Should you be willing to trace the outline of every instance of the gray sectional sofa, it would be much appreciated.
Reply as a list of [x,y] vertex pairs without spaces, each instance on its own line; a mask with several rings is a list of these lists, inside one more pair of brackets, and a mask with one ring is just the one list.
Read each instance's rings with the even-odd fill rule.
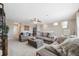
[[42,39],[45,43],[49,44],[53,43],[54,39],[54,37],[50,37],[50,33],[42,32],[37,32],[37,34],[36,38],[38,39]]
[[21,32],[19,35],[19,40],[20,42],[27,41],[31,35],[32,34],[28,31],[24,32]]
[[60,44],[55,46],[44,47],[46,48],[41,49],[38,51],[37,51],[36,55],[39,56],[79,56],[79,38],[69,38],[65,40]]

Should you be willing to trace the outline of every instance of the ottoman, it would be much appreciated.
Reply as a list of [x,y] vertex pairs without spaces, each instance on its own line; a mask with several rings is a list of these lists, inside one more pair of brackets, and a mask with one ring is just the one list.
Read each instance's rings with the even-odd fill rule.
[[43,40],[39,39],[29,39],[28,42],[28,44],[36,48],[38,48],[42,46],[43,46]]

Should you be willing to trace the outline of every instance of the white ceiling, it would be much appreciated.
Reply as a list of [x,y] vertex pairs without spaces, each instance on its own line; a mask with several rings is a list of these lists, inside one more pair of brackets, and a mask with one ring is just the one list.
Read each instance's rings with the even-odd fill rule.
[[35,18],[35,17],[40,19],[42,22],[47,22],[45,23],[49,22],[49,23],[54,21],[63,20],[67,20],[73,17],[76,17],[72,15],[76,14],[75,13],[79,8],[79,4],[70,4],[64,3],[66,4],[52,3],[53,4],[49,3],[50,4],[46,3],[6,3],[4,4],[5,6],[5,11],[7,19],[16,21],[21,22],[30,22],[31,20],[31,19]]

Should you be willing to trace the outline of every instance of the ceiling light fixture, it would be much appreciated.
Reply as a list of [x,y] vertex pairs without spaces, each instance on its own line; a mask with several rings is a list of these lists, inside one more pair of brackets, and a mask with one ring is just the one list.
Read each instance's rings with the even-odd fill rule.
[[54,26],[57,26],[58,24],[58,22],[53,23]]
[[41,22],[39,19],[35,18],[32,20],[34,24],[37,24]]

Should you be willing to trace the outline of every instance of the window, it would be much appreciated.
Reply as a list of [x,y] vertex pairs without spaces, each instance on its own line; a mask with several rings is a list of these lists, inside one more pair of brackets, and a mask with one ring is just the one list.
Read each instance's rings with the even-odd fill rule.
[[29,31],[29,26],[25,25],[24,24],[24,29],[25,31]]
[[62,24],[62,28],[67,28],[68,26],[68,21],[64,21],[60,24]]

